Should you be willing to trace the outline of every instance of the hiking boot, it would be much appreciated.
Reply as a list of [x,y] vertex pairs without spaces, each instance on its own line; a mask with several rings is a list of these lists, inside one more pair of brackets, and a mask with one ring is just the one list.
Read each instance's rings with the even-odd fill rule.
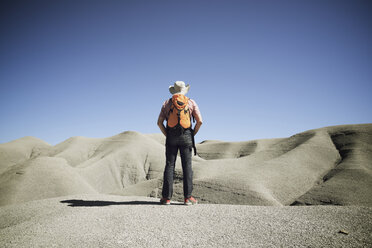
[[196,205],[197,204],[197,200],[193,197],[192,196],[188,198],[185,198],[184,203],[186,205]]
[[161,198],[160,200],[160,204],[165,205],[170,205],[170,200],[166,198]]

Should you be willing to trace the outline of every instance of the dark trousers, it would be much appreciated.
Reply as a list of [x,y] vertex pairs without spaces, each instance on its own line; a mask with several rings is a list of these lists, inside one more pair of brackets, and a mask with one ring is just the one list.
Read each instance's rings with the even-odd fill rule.
[[166,145],[166,163],[164,172],[164,176],[162,194],[163,198],[171,199],[173,192],[173,184],[175,165],[178,151],[180,151],[181,159],[183,174],[183,185],[184,197],[188,198],[192,195],[193,185],[192,178],[193,180],[192,161],[192,137],[191,130],[186,130],[182,135],[176,136],[168,132],[167,136]]

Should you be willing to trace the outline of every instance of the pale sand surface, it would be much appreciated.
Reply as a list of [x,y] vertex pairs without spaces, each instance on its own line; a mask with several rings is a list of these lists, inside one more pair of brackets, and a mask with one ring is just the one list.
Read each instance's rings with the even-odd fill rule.
[[[371,232],[372,208],[352,206],[304,206],[288,207],[201,204],[193,206],[186,206],[175,203],[170,206],[162,206],[158,204],[158,199],[141,197],[125,197],[105,195],[75,195],[34,201],[21,204],[0,207],[0,247],[7,247],[369,247],[372,243]],[[338,233],[344,229],[348,234]]]

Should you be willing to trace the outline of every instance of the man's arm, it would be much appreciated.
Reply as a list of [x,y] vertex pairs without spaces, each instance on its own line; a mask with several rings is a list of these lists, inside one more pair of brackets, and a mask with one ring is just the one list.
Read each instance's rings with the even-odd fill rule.
[[157,124],[159,127],[162,133],[166,136],[167,136],[167,132],[165,127],[164,124],[164,118],[160,116],[159,117],[157,123]]
[[201,114],[198,106],[195,101],[194,101],[190,99],[192,104],[194,108],[194,110],[192,114],[196,121],[196,124],[194,128],[194,137],[197,134],[202,124],[203,123]]
[[200,128],[202,124],[202,122],[203,121],[199,120],[196,119],[197,122],[194,128],[194,137],[196,135]]

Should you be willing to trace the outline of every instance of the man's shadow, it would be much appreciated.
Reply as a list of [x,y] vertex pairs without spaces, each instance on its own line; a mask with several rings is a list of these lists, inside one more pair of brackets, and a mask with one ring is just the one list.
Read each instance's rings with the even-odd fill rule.
[[[67,203],[69,207],[101,207],[115,205],[161,205],[160,202],[148,201],[130,201],[124,202],[106,201],[102,201],[86,200],[73,199],[69,200],[64,200],[59,202],[63,203]],[[181,203],[172,203],[172,205],[178,205]]]

